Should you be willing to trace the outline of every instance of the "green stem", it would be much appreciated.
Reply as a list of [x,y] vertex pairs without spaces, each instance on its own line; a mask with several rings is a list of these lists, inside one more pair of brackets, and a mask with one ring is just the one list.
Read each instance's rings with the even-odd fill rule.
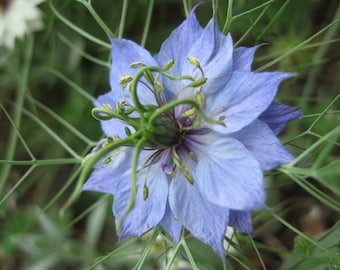
[[79,139],[86,143],[87,145],[92,146],[96,145],[96,142],[92,141],[81,132],[74,127],[73,125],[66,121],[66,120],[51,109],[46,106],[42,103],[36,100],[35,100],[31,97],[29,97],[28,101],[32,102],[33,105],[42,110],[61,124],[67,129],[75,136]]
[[139,256],[138,262],[136,264],[132,269],[133,270],[138,270],[145,269],[144,266],[145,266],[144,264],[159,234],[157,230],[154,230],[152,235],[145,244],[142,252]]
[[69,87],[77,92],[83,97],[92,103],[96,100],[95,99],[92,95],[89,94],[83,89],[75,83],[60,72],[49,67],[47,67],[43,69],[47,70],[46,71],[54,75],[66,83]]
[[27,115],[35,122],[47,133],[57,142],[70,154],[74,157],[80,159],[81,157],[54,131],[37,117],[26,109],[22,109],[25,114]]
[[212,0],[211,3],[212,4],[213,16],[217,16],[218,2],[218,0]]
[[152,14],[154,4],[154,0],[150,0],[149,3],[148,9],[146,17],[146,20],[143,32],[143,34],[141,42],[141,46],[144,47],[145,45],[149,30],[150,26],[150,25]]
[[235,20],[241,18],[243,16],[248,15],[248,14],[253,12],[259,9],[261,9],[266,6],[269,5],[274,2],[278,0],[271,0],[269,1],[257,6],[257,7],[250,9],[244,12],[233,16],[234,21]]
[[[32,160],[36,159],[33,153],[30,149],[29,147],[20,133],[20,132],[13,121],[10,115],[2,104],[0,102],[0,107],[6,116],[12,127],[12,129],[14,129],[18,137],[18,138],[21,142],[23,146],[29,155],[31,159]],[[8,161],[9,160],[5,160],[3,161]],[[7,162],[3,162],[5,163]]]
[[265,7],[260,14],[252,24],[249,28],[242,36],[238,41],[234,43],[234,47],[237,47],[245,38],[252,30],[255,26],[260,20],[263,17],[267,10],[270,6],[269,5]]
[[70,40],[67,37],[60,33],[57,34],[61,41],[62,41],[67,45],[74,51],[84,58],[96,64],[106,68],[109,69],[111,65],[110,64],[108,61],[104,61],[87,53],[81,48]]
[[314,127],[319,121],[322,118],[327,114],[334,104],[336,104],[340,98],[340,92],[327,106],[317,117],[309,127],[307,131],[310,132],[311,132]]
[[129,1],[128,0],[124,0],[123,3],[122,11],[121,14],[121,18],[119,28],[118,38],[122,38],[124,33],[125,23]]
[[233,0],[228,0],[227,14],[225,23],[223,27],[222,32],[225,34],[229,31],[231,24],[233,20],[232,11],[233,4]]
[[140,126],[137,118],[130,118],[126,116],[104,108],[95,108],[90,112],[92,112],[92,116],[96,119],[101,121],[110,120],[113,118],[116,119],[120,120],[135,128],[137,130],[139,129],[139,125]]
[[300,162],[314,151],[319,147],[325,142],[329,140],[334,136],[338,136],[340,133],[340,125],[329,132],[317,141],[305,151],[297,157],[296,158],[296,159],[289,164],[283,166],[294,166]]
[[281,223],[292,231],[294,232],[302,238],[314,245],[321,249],[321,250],[326,252],[329,251],[322,246],[318,242],[308,235],[300,231],[290,224],[284,219],[277,214],[271,209],[267,209],[267,212],[273,217]]
[[327,25],[319,31],[304,41],[300,43],[296,46],[287,51],[280,56],[271,61],[266,64],[255,70],[255,72],[260,72],[267,69],[273,65],[279,62],[291,54],[296,52],[300,50],[310,42],[331,27],[336,24],[339,23],[340,19],[337,19]]
[[121,235],[123,222],[127,216],[131,211],[133,208],[135,204],[137,192],[138,165],[138,161],[139,155],[142,149],[145,142],[145,138],[143,138],[139,140],[135,146],[131,164],[131,182],[130,199],[128,204],[124,212],[120,218],[118,222],[118,233]]
[[186,254],[189,261],[193,270],[198,270],[200,269],[197,265],[194,258],[193,257],[189,247],[187,244],[185,236],[185,229],[183,229],[182,232],[181,241],[180,241]]
[[290,2],[290,0],[286,0],[284,3],[271,19],[270,21],[262,31],[257,37],[255,43],[256,44],[261,41],[261,40],[264,35],[277,20],[281,16],[282,12],[283,12]]
[[193,81],[194,79],[190,76],[174,76],[166,72],[162,69],[158,67],[154,66],[147,66],[142,68],[135,74],[135,75],[131,83],[131,87],[130,92],[132,101],[142,120],[143,122],[144,118],[143,112],[144,113],[145,112],[145,108],[144,107],[139,101],[137,94],[137,86],[142,76],[147,72],[157,72],[163,75],[172,80],[181,80],[185,79]]
[[158,110],[153,113],[149,120],[148,124],[152,125],[156,118],[162,114],[174,108],[179,105],[183,104],[190,105],[194,108],[195,108],[198,115],[206,122],[210,124],[216,124],[225,125],[223,122],[214,120],[205,115],[200,108],[199,104],[192,99],[188,98],[185,99],[175,100],[162,106]]
[[66,193],[67,195],[67,191],[70,186],[75,182],[78,177],[79,173],[80,173],[82,168],[81,166],[77,166],[75,169],[75,170],[70,177],[66,182],[58,191],[53,197],[49,199],[48,203],[43,208],[44,213],[46,211],[56,204],[57,204],[57,201]]
[[106,145],[101,149],[94,153],[89,159],[85,160],[84,165],[84,169],[83,169],[79,179],[76,186],[71,195],[60,211],[60,214],[62,217],[66,209],[70,207],[78,198],[81,191],[83,185],[91,171],[98,161],[106,155],[116,149],[122,146],[130,145],[134,145],[136,138],[137,140],[140,135],[143,132],[139,131],[126,138],[119,140],[113,142]]
[[188,4],[186,0],[181,1],[183,2],[183,6],[186,18],[188,18],[190,13],[190,10]]
[[57,10],[53,4],[53,0],[49,1],[50,7],[54,15],[59,19],[65,24],[72,29],[77,33],[89,40],[105,48],[110,49],[111,49],[111,45],[91,35],[87,32],[83,30],[67,19]]
[[29,160],[0,160],[0,164],[7,164],[12,165],[27,166],[33,165],[42,166],[56,165],[71,164],[77,164],[81,162],[81,159],[77,158],[65,158],[61,159],[47,159],[41,160],[37,159]]
[[[299,107],[304,108],[306,105],[306,101],[309,99],[307,98],[312,96],[312,93],[315,88],[315,85],[320,73],[321,65],[316,65],[309,73],[307,82],[302,93],[302,97],[300,99]],[[323,40],[329,41],[339,33],[339,26],[340,28],[339,23],[332,28],[328,29],[328,30],[323,38]],[[327,51],[328,45],[324,45],[319,47],[315,53],[313,54],[312,59],[323,59]],[[338,18],[340,18],[340,4],[334,16],[334,21]]]
[[[174,262],[182,246],[182,241],[180,241],[175,248],[172,255],[167,264],[165,269],[168,270],[170,270],[171,269]],[[182,230],[184,230],[183,228]]]
[[[28,76],[30,69],[34,44],[34,40],[33,40],[32,36],[28,36],[27,41],[27,47],[25,51],[25,58],[24,60],[22,74],[19,81],[15,103],[16,104],[13,118],[13,122],[14,126],[11,130],[9,137],[9,143],[8,141],[5,157],[6,160],[12,160],[14,157],[18,140],[18,136],[17,131],[20,127],[22,116],[22,110],[27,89],[28,80]],[[0,175],[0,197],[3,192],[5,188],[10,172],[12,165],[8,164],[4,166],[2,171]]]
[[91,1],[81,0],[81,3],[85,6],[96,21],[106,34],[112,37],[116,36],[113,33],[104,22],[97,13],[93,7],[91,3]]
[[15,184],[6,194],[0,201],[0,207],[14,192],[27,178],[33,171],[36,167],[34,165],[30,167],[20,179],[20,180],[15,183]]

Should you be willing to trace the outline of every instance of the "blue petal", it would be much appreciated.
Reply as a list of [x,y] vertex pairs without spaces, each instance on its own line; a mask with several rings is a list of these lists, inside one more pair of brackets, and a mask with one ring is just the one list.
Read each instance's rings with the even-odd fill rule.
[[[179,27],[174,30],[168,38],[164,41],[162,45],[159,53],[155,57],[159,63],[160,66],[164,66],[169,60],[174,60],[175,64],[169,72],[170,73],[177,76],[183,75],[182,68],[182,63],[187,61],[187,53],[200,36],[203,30],[197,20],[193,9],[190,14],[190,15]],[[162,82],[164,86],[166,98],[171,101],[174,97],[174,95],[183,85],[183,81],[175,81],[167,79],[162,76]]]
[[[130,212],[123,222],[122,235],[118,235],[121,240],[129,236],[139,236],[158,225],[164,216],[167,203],[168,191],[168,176],[163,173],[160,162],[159,162],[152,165],[149,171],[147,168],[142,171],[138,178],[137,185],[138,189],[134,208]],[[117,183],[113,206],[113,212],[117,223],[123,215],[130,200],[131,182],[131,177],[122,177],[122,179]],[[148,195],[146,199],[144,199],[144,189],[145,180],[148,191]],[[131,175],[128,171],[127,175]]]
[[284,147],[278,139],[273,132],[263,121],[259,120],[255,120],[253,123],[236,133],[231,135],[236,139],[243,143],[243,144],[253,155],[259,162],[262,170],[269,170],[274,168],[282,164],[286,164],[291,162],[295,158]]
[[163,218],[160,223],[160,224],[163,228],[172,238],[175,243],[178,244],[180,240],[182,225],[179,221],[175,219],[174,215],[171,210],[169,204],[167,204],[167,205],[164,217]]
[[206,96],[205,112],[210,117],[216,120],[225,119],[224,121],[226,126],[218,125],[207,125],[214,130],[224,134],[228,134],[238,131],[252,122],[264,111],[268,108],[276,94],[281,81],[292,76],[290,73],[278,72],[265,72],[261,73],[241,72],[235,71],[231,79],[225,87],[224,89],[214,95]]
[[103,169],[97,169],[93,171],[89,178],[85,183],[82,188],[82,191],[94,191],[103,193],[114,194],[115,188],[115,182],[120,180],[122,174],[113,174],[110,170],[106,168],[101,168]]
[[[133,77],[138,70],[134,68],[130,68],[131,63],[136,62],[141,62],[146,65],[154,66],[158,65],[155,59],[151,56],[149,52],[135,43],[129,40],[121,39],[115,39],[111,38],[112,52],[112,62],[110,70],[110,83],[111,89],[116,100],[121,100],[121,88],[120,81],[121,77],[128,75]],[[147,87],[140,83],[138,85],[138,96],[142,104],[155,104],[154,96],[151,92]],[[124,92],[126,98],[129,100],[129,95],[128,90]]]
[[242,211],[234,210],[230,210],[229,222],[228,226],[230,226],[235,228],[243,233],[252,234],[254,233],[252,225],[251,216],[250,212],[248,211]]
[[[122,138],[126,137],[125,128],[126,126],[127,128],[127,124],[121,122],[115,119],[111,119],[103,121],[105,120],[100,121],[102,129],[104,132],[106,136],[110,136],[117,135],[121,138]],[[111,91],[107,93],[98,97],[98,99],[93,104],[97,107],[102,107],[104,103],[111,105],[112,108],[115,108],[116,103],[121,101],[121,97],[119,100],[118,98],[114,93],[113,95],[113,91]]]
[[[114,195],[116,188],[116,181],[122,181],[122,178],[126,177],[128,180],[132,177],[123,174],[130,168],[130,163],[132,151],[132,148],[125,147],[121,147],[106,156],[102,159],[95,165],[94,170],[84,185],[82,189],[84,191],[93,191],[112,194]],[[112,159],[110,163],[104,162],[108,158]]]
[[285,105],[274,101],[260,116],[259,118],[267,124],[273,131],[276,135],[279,134],[286,125],[286,124],[292,120],[296,119],[300,119],[302,118],[302,114],[300,110],[298,108]]
[[[187,57],[193,56],[199,60],[204,73],[204,77],[206,77],[207,81],[202,90],[203,95],[214,94],[226,85],[232,74],[233,43],[230,35],[223,35],[219,29],[215,19],[211,19],[207,26],[204,29],[199,39],[194,44],[191,49],[187,53]],[[182,65],[182,70],[183,74],[187,74],[197,79],[198,78],[202,77],[200,70],[192,65],[188,61],[184,61]]]
[[234,48],[233,57],[233,70],[242,71],[251,71],[251,65],[253,61],[254,57],[254,55],[259,46],[260,45],[257,46],[248,48],[244,47],[239,47],[235,49]]
[[212,247],[215,252],[220,255],[221,258],[224,259],[224,254],[223,241],[226,230],[226,227],[228,223],[229,210],[218,206],[211,203],[205,199],[200,192],[197,185],[192,185],[180,175],[174,179],[173,179],[170,185],[169,196],[169,201],[171,209],[175,216],[194,236]]
[[263,181],[263,175],[258,162],[248,150],[237,140],[223,136],[216,136],[210,132],[209,134],[197,136],[196,141],[191,143],[190,149],[194,154],[194,159],[197,160],[197,166],[192,172],[194,176],[194,185],[197,185],[203,196],[212,203],[216,204],[222,207],[238,210],[253,210],[263,208],[265,197]]
[[160,50],[159,54],[155,57],[162,67],[170,60],[174,60],[175,64],[171,71],[176,75],[181,75],[181,63],[186,62],[187,53],[195,42],[200,36],[203,30],[197,20],[193,9],[190,14],[190,15],[179,27],[174,30],[171,34],[163,43]]

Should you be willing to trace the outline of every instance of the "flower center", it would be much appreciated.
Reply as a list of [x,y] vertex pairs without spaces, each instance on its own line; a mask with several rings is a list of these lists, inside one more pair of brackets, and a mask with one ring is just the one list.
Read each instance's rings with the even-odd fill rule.
[[[130,65],[131,68],[138,69],[133,78],[129,75],[121,77],[120,81],[123,101],[117,103],[113,109],[109,104],[103,104],[103,108],[94,108],[93,113],[94,117],[100,120],[107,120],[115,118],[127,124],[143,135],[144,139],[144,148],[149,149],[157,149],[161,150],[181,143],[186,129],[192,129],[194,125],[198,126],[197,122],[192,121],[192,119],[203,119],[208,121],[212,120],[205,116],[201,109],[204,99],[201,90],[207,79],[204,76],[199,60],[194,57],[188,57],[188,61],[202,74],[197,79],[189,75],[174,76],[168,72],[174,66],[174,61],[170,60],[164,67],[147,66],[139,62],[135,62]],[[174,81],[174,86],[179,85],[180,89],[173,93],[175,95],[172,101],[167,100],[162,82],[165,80],[170,80]],[[144,93],[141,91],[151,91],[154,100],[147,99],[151,104],[142,104],[140,97],[150,93]],[[126,128],[126,133],[129,137],[132,133],[129,128]]]
[[[94,108],[91,113],[95,118],[101,121],[116,119],[133,128],[136,132],[131,132],[129,127],[125,127],[126,138],[120,138],[114,134],[112,139],[107,138],[107,143],[98,149],[96,153],[91,153],[88,159],[83,162],[84,168],[81,177],[82,182],[96,163],[103,159],[105,164],[111,164],[112,157],[108,155],[120,147],[133,148],[133,152],[131,160],[131,199],[117,226],[121,229],[122,221],[134,207],[137,191],[137,179],[141,170],[150,168],[159,156],[163,153],[169,164],[162,164],[162,168],[165,173],[170,173],[172,177],[176,177],[176,172],[180,171],[187,181],[193,184],[194,182],[183,159],[183,150],[191,159],[194,154],[183,143],[185,135],[191,130],[196,129],[201,125],[201,121],[211,124],[225,125],[220,121],[216,121],[210,118],[202,111],[204,100],[202,88],[207,81],[198,59],[194,57],[188,57],[188,61],[202,74],[197,79],[189,75],[176,76],[168,72],[175,63],[171,60],[163,67],[147,66],[139,62],[132,63],[130,67],[138,69],[133,76],[123,76],[120,80],[122,97],[122,101],[115,104],[113,109],[110,104],[105,104],[100,108]],[[166,80],[174,80],[173,87],[179,86],[176,92],[169,91],[166,96],[162,83]],[[139,165],[139,156],[142,150],[155,150],[144,164]],[[141,93],[141,91],[151,91],[154,100],[143,101],[141,97],[150,96],[149,93]],[[144,185],[144,200],[148,198],[147,176]],[[171,101],[166,99],[171,97]]]
[[[169,148],[175,148],[182,143],[184,137],[187,131],[198,128],[203,120],[210,124],[223,124],[222,122],[213,120],[206,116],[202,110],[204,101],[204,97],[201,90],[206,81],[203,70],[198,59],[194,57],[188,57],[189,63],[199,70],[200,75],[196,78],[189,75],[174,76],[168,72],[174,66],[174,61],[170,60],[164,67],[148,66],[136,61],[130,65],[131,68],[138,69],[133,77],[129,75],[121,77],[120,82],[122,89],[122,101],[115,104],[114,109],[108,104],[103,104],[103,108],[96,108],[92,110],[93,116],[99,120],[109,120],[113,118],[125,123],[127,126],[125,130],[127,137],[128,145],[135,145],[138,141],[138,146],[142,149],[163,150]],[[180,87],[174,92],[168,91],[166,96],[162,83],[166,80],[170,80],[174,82],[172,87]],[[147,101],[143,98],[143,103],[139,97],[148,97]],[[167,97],[172,95],[172,100],[168,102]],[[144,93],[149,90],[152,94],[150,100],[150,93]],[[135,132],[131,132],[130,127],[134,128]],[[146,102],[150,104],[142,104]]]

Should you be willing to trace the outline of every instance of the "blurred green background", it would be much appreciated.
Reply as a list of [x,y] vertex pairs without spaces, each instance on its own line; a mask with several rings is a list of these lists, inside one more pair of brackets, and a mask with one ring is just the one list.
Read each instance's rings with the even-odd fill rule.
[[[112,198],[96,193],[83,193],[77,202],[62,217],[58,212],[73,190],[80,169],[79,158],[84,157],[103,136],[99,123],[91,117],[92,99],[109,90],[108,72],[110,53],[107,35],[80,1],[68,0],[45,1],[40,6],[43,13],[44,29],[23,40],[17,40],[14,52],[0,48],[0,100],[2,106],[0,116],[0,176],[0,269],[132,269],[136,262],[143,269],[164,269],[167,246],[161,241],[156,241],[148,251],[144,261],[139,261],[149,238],[131,239],[117,246],[111,207]],[[296,72],[298,76],[282,84],[277,100],[293,106],[299,106],[304,114],[304,118],[289,125],[279,137],[296,156],[303,155],[298,165],[307,169],[303,172],[279,170],[267,174],[268,205],[277,213],[263,211],[254,214],[255,235],[253,239],[241,234],[235,234],[229,244],[233,247],[228,258],[228,269],[315,269],[340,269],[339,236],[340,182],[339,161],[339,91],[340,87],[339,66],[339,28],[340,10],[338,0],[309,0],[283,1],[239,0],[233,3],[232,13],[234,17],[229,29],[237,46],[252,46],[265,43],[258,51],[253,66],[254,70],[282,70]],[[95,0],[91,6],[116,36],[122,33],[124,37],[142,44],[153,53],[157,53],[163,41],[185,19],[185,7],[190,9],[196,1],[163,0],[149,1]],[[195,259],[203,269],[224,269],[210,249],[191,238],[190,243]],[[204,26],[212,15],[211,3],[205,2],[198,7],[196,16]],[[217,15],[222,30],[226,18],[228,1],[220,0]],[[171,269],[192,269],[181,256]],[[123,32],[121,26],[121,18],[124,4],[128,3]],[[91,41],[86,35],[93,36],[104,44]],[[148,11],[151,16],[150,24],[147,28]]]

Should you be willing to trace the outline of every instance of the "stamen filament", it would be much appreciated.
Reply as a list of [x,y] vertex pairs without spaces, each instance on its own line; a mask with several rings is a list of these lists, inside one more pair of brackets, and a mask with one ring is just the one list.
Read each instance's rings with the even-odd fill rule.
[[144,145],[146,139],[142,138],[136,143],[132,158],[131,167],[131,182],[130,199],[128,204],[124,212],[120,218],[117,225],[118,229],[119,234],[120,233],[122,232],[122,228],[123,222],[127,216],[131,211],[133,208],[135,204],[137,192],[137,183],[138,173],[137,171],[139,154],[143,148],[143,143]]

